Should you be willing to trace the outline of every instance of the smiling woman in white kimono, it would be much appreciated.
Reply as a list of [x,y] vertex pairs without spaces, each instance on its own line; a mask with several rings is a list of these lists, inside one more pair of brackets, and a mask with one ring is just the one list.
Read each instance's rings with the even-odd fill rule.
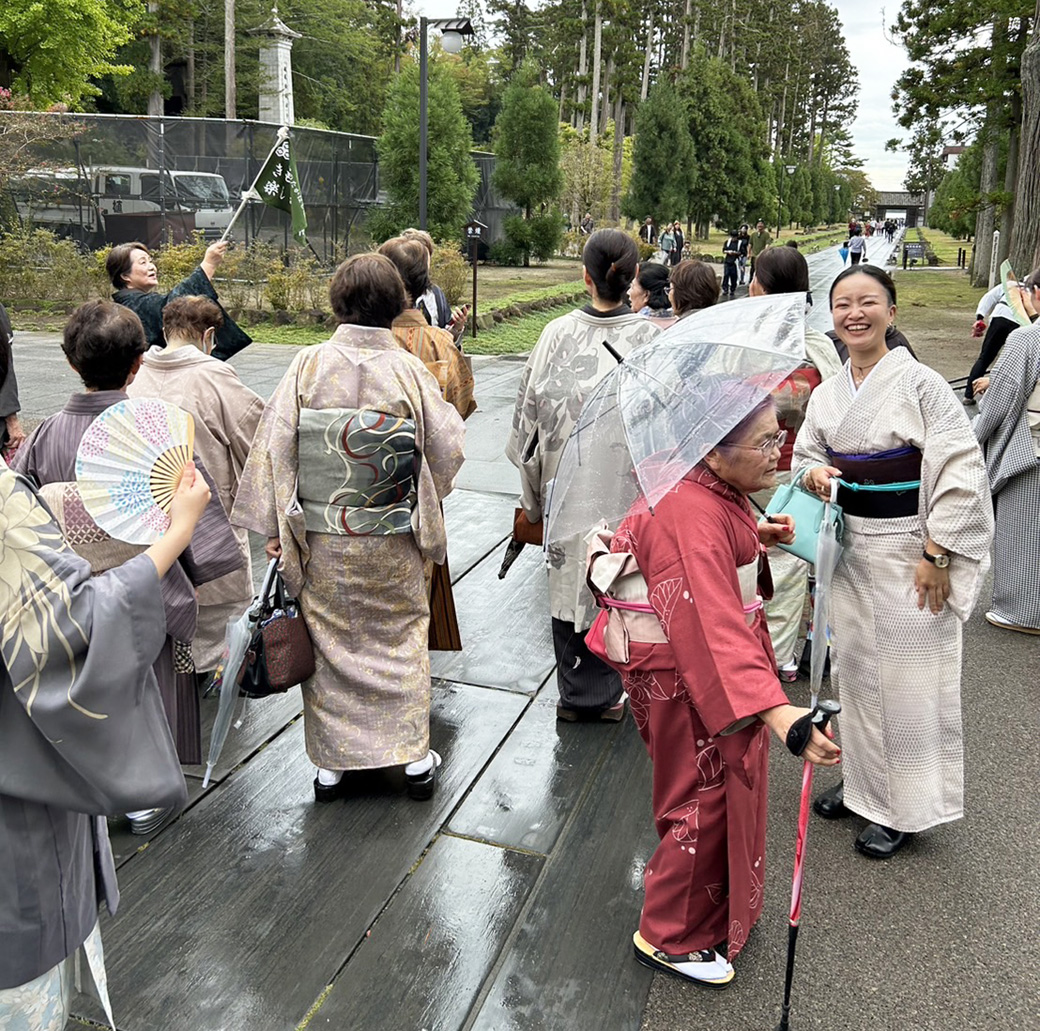
[[881,269],[861,265],[838,274],[830,290],[834,327],[850,352],[844,373],[822,383],[811,395],[792,461],[809,488],[829,497],[832,477],[840,477],[838,500],[845,512],[844,552],[833,577],[834,666],[840,691],[844,781],[816,799],[817,814],[832,819],[850,811],[872,821],[856,840],[856,849],[872,858],[889,858],[906,844],[911,834],[963,816],[963,751],[960,700],[962,625],[974,607],[988,563],[993,517],[983,458],[962,408],[943,378],[901,349],[887,350],[884,332],[895,316],[895,287]]
[[69,547],[28,481],[0,462],[0,859],[0,1026],[7,1031],[64,1031],[72,992],[73,956],[82,945],[101,1001],[112,1023],[97,916],[101,901],[114,915],[119,899],[105,815],[130,808],[181,806],[188,798],[152,665],[167,638],[160,580],[186,546],[210,495],[204,479],[189,465],[173,504],[171,527],[160,541],[124,564],[92,578],[90,565]]
[[463,458],[464,423],[454,408],[442,399],[439,384],[421,360],[400,348],[389,327],[406,306],[404,283],[393,264],[382,255],[362,254],[345,261],[334,274],[330,291],[332,307],[341,323],[330,342],[301,350],[267,404],[242,477],[232,521],[268,538],[268,555],[281,557],[285,584],[298,598],[314,644],[316,672],[303,686],[306,749],[318,770],[314,785],[317,802],[331,801],[344,794],[343,771],[404,766],[410,795],[421,800],[433,796],[440,757],[429,748],[430,672],[427,644],[429,616],[422,561],[444,562],[447,539],[439,501],[449,493]]

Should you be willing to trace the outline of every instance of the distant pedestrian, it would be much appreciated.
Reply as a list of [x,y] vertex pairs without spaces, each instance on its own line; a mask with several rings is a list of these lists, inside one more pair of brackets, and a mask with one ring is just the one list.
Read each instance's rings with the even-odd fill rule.
[[0,303],[0,449],[7,457],[19,448],[26,436],[19,420],[18,413],[20,409],[17,380],[15,373],[12,347],[14,334],[5,307]]
[[734,296],[737,283],[739,251],[739,243],[737,231],[731,229],[723,246],[723,267],[722,296]]
[[755,232],[749,236],[749,254],[751,275],[754,276],[755,263],[755,259],[764,252],[767,247],[772,243],[772,238],[765,226],[763,221],[759,220],[756,225]]
[[594,231],[595,223],[593,218],[590,212],[586,212],[580,223],[579,228],[581,235],[588,236]]
[[745,285],[746,270],[749,257],[749,247],[750,243],[749,226],[746,224],[742,224],[738,232],[738,255],[739,285]]
[[660,250],[660,260],[666,264],[670,262],[671,253],[674,243],[674,237],[671,223],[666,222],[659,236],[658,242]]
[[859,264],[861,260],[865,259],[867,251],[867,239],[863,234],[862,230],[858,228],[850,239],[848,248],[850,261],[852,266]]
[[639,231],[639,237],[642,242],[651,245],[657,242],[658,236],[656,228],[651,217],[647,216]]
[[683,250],[685,245],[685,240],[683,231],[679,221],[675,221],[672,226],[673,242],[670,254],[670,263],[672,267],[677,266],[682,259]]

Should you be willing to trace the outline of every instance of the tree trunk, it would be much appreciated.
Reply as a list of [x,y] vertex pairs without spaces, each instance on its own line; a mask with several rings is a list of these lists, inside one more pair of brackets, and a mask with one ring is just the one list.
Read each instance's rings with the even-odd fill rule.
[[188,107],[188,113],[195,114],[197,110],[195,93],[196,85],[196,55],[195,44],[194,21],[190,20],[187,29],[186,52],[185,91]]
[[1019,175],[1016,193],[1016,210],[1011,242],[1010,259],[1017,274],[1023,276],[1040,265],[1040,177],[1034,173],[1040,165],[1040,0],[1038,0],[1034,21],[1032,40],[1023,53],[1021,64],[1022,117],[1018,168],[1026,170],[1027,174]]
[[579,84],[577,94],[577,110],[575,127],[580,132],[584,129],[585,115],[585,106],[587,98],[587,89],[586,80],[588,72],[587,53],[587,5],[586,0],[582,0],[581,16],[582,30],[579,46],[579,61],[578,76]]
[[[156,22],[156,28],[150,39],[150,51],[149,70],[157,81],[162,75],[161,39]],[[148,116],[161,116],[164,112],[163,97],[160,89],[154,88],[149,95],[147,110]],[[158,18],[158,0],[150,0],[148,7],[149,12]]]
[[603,79],[602,92],[602,97],[600,107],[599,123],[601,132],[605,130],[610,114],[610,94],[615,68],[615,63],[613,53],[608,59]]
[[620,216],[620,206],[625,120],[625,104],[620,90],[618,90],[615,103],[614,118],[613,177],[610,212],[610,220],[618,223]]
[[236,108],[237,104],[236,83],[235,34],[235,0],[224,0],[225,28],[224,66],[225,72],[225,118],[233,120],[237,118]]
[[648,95],[651,63],[651,58],[653,47],[653,40],[654,20],[652,9],[649,17],[647,29],[647,36],[641,87],[640,100],[645,101]]
[[976,219],[976,242],[972,282],[975,287],[986,287],[988,283],[992,252],[992,237],[995,226],[995,207],[991,197],[997,186],[999,144],[996,138],[996,124],[998,120],[1000,101],[991,101],[984,129],[985,137],[981,175],[980,192],[983,202]]
[[593,73],[591,95],[590,143],[595,144],[598,136],[598,122],[600,83],[602,56],[602,26],[601,3],[597,0],[595,11],[594,44],[593,51]]
[[688,66],[691,37],[691,32],[690,21],[692,0],[686,0],[683,24],[683,34],[680,67],[684,72]]

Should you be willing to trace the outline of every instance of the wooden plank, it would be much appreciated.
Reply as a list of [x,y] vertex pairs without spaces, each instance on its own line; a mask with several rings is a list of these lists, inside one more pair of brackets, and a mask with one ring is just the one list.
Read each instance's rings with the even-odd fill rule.
[[[247,702],[242,726],[237,729],[234,725],[242,712],[243,698],[237,704],[235,717],[214,772],[214,779],[218,781],[223,779],[257,749],[274,737],[303,712],[303,706],[300,688],[294,687],[284,694],[261,699],[251,699]],[[219,701],[214,694],[200,700],[202,727],[202,753],[204,761],[208,755],[212,729]],[[203,777],[206,767],[205,761],[199,766],[190,765],[183,768],[187,775]]]
[[558,698],[555,681],[550,679],[450,821],[450,830],[461,835],[549,854],[604,751],[614,749],[620,724],[574,724],[557,721],[555,711]]
[[430,1028],[439,1031],[461,1028],[539,873],[541,858],[449,836],[441,836],[361,945],[312,1019],[312,1026],[373,1031]]
[[504,551],[504,542],[511,534],[515,500],[496,494],[457,489],[444,500],[444,512],[448,538],[448,555],[453,584],[459,580],[493,550]]
[[494,687],[534,694],[555,666],[549,610],[547,581],[540,548],[526,547],[504,579],[499,581],[497,574],[501,564],[500,549],[487,556],[455,586],[454,593],[464,650],[460,652],[439,652],[430,655],[433,675],[449,681]]
[[[505,693],[451,685],[435,689],[431,734],[433,745],[446,758],[437,795],[428,803],[411,802],[400,790],[400,781],[365,778],[354,794],[340,802],[319,806],[313,802],[313,769],[304,752],[302,722],[295,725],[189,812],[121,870],[122,902],[117,920],[103,920],[110,989],[122,1031],[198,1031],[205,1028],[291,1028],[300,1022],[365,934],[519,715],[526,700]],[[78,1008],[77,1016],[98,1016]]]
[[637,929],[642,899],[642,872],[657,843],[650,805],[650,763],[633,722],[626,720],[613,750],[600,769],[578,812],[551,854],[524,919],[499,966],[492,987],[470,1028],[474,1031],[603,1031],[638,1031],[653,975],[632,958],[632,933]]

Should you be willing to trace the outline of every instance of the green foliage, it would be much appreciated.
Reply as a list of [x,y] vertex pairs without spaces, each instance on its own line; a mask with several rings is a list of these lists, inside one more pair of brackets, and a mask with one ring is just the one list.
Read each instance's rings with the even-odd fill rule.
[[507,228],[507,234],[505,238],[495,241],[489,246],[488,259],[493,264],[503,266],[523,266],[527,252],[526,248],[516,243],[509,237]]
[[273,309],[285,311],[306,310],[328,306],[327,295],[327,277],[320,273],[317,263],[312,253],[301,248],[287,252],[287,262],[281,267],[270,272],[267,279],[266,296]]
[[658,220],[681,217],[689,213],[689,200],[693,185],[693,171],[695,164],[694,145],[690,136],[689,115],[684,104],[677,96],[669,80],[665,78],[657,82],[639,109],[636,122],[632,178],[629,189],[622,202],[622,213],[641,221],[648,215]]
[[76,305],[92,297],[109,295],[111,290],[99,256],[81,253],[71,240],[61,240],[48,230],[18,227],[0,237],[0,295],[6,302],[43,300]]
[[573,310],[575,306],[572,301],[548,310],[534,313],[518,320],[498,323],[491,329],[479,331],[476,340],[466,338],[465,347],[467,352],[473,354],[511,354],[524,353],[533,349],[542,331],[549,322]]
[[0,5],[0,75],[6,72],[7,82],[0,78],[0,85],[13,87],[14,92],[27,96],[34,107],[42,108],[58,102],[75,109],[87,98],[100,92],[91,80],[105,74],[127,74],[131,68],[113,63],[118,48],[131,39],[130,27],[143,11],[141,0],[14,0]]
[[[479,173],[470,156],[472,137],[470,128],[463,115],[455,82],[440,62],[432,61],[429,68],[428,89],[428,117],[429,121],[427,179],[428,229],[436,239],[457,239],[468,217],[479,181]],[[418,65],[408,62],[392,85],[383,115],[383,132],[378,141],[381,185],[387,190],[389,204],[369,224],[378,239],[385,239],[409,225],[418,225],[419,78]]]
[[431,278],[444,292],[448,302],[452,306],[459,304],[464,297],[468,285],[471,279],[471,269],[456,243],[441,243],[436,245],[431,261]]
[[496,163],[493,182],[502,194],[523,209],[527,217],[531,217],[532,211],[557,199],[563,180],[559,165],[558,108],[550,93],[537,82],[537,72],[533,66],[525,66],[514,77],[504,94],[502,108],[495,123],[494,144]]
[[555,210],[543,215],[536,216],[529,221],[530,233],[530,248],[532,256],[538,261],[543,262],[550,260],[558,251],[564,230],[564,220],[562,214]]
[[749,209],[761,200],[761,190],[755,184],[755,175],[767,153],[766,129],[755,91],[745,78],[736,74],[725,62],[709,57],[698,47],[685,73],[680,76],[677,90],[687,106],[689,135],[694,147],[693,176],[686,211],[698,224],[706,224],[715,213],[728,225],[739,224]]

